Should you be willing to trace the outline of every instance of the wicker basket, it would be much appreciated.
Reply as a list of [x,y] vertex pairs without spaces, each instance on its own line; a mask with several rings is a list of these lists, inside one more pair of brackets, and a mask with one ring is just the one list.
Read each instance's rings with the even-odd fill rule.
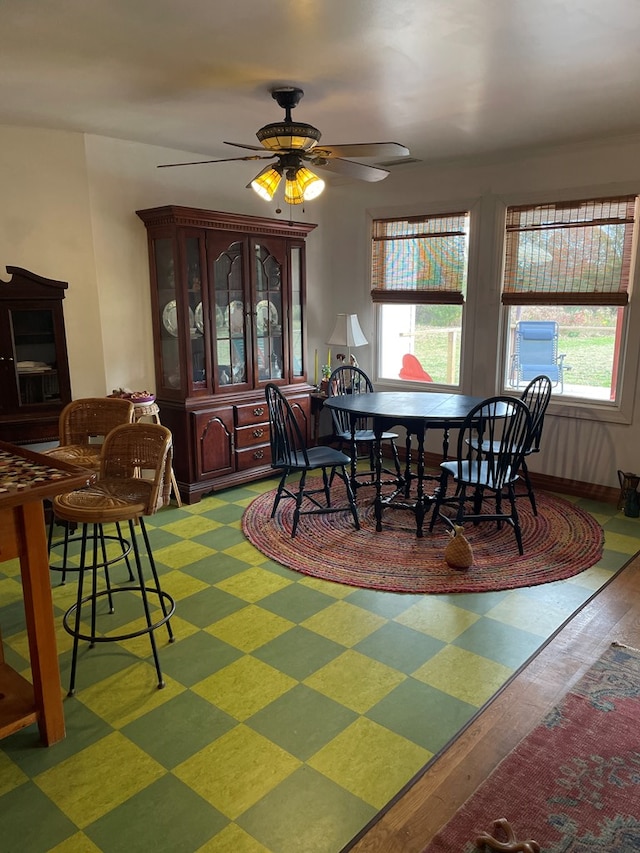
[[444,557],[447,564],[451,567],[457,569],[468,569],[473,563],[473,552],[470,544],[464,535],[463,528],[461,525],[454,525],[454,529],[451,534],[451,538],[444,551]]

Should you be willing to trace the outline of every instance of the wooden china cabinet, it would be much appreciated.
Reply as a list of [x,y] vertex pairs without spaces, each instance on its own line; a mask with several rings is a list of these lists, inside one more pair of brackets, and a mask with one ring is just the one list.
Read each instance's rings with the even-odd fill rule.
[[309,438],[310,410],[309,386],[306,378],[305,237],[316,225],[175,206],[136,211],[147,228],[149,251],[157,400],[161,422],[172,430],[174,441],[174,469],[182,498],[188,503],[196,502],[207,492],[271,475],[268,415],[264,389],[267,382],[276,382],[293,405],[304,435]]
[[0,281],[0,440],[18,444],[52,441],[58,439],[58,423],[61,410],[71,399],[71,390],[63,310],[63,301],[68,283],[42,277],[19,267],[7,266],[7,271],[11,276],[10,282]]

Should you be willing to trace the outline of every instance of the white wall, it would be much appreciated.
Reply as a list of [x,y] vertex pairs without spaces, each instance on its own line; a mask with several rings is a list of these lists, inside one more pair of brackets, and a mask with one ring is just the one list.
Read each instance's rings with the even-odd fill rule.
[[[26,128],[0,127],[0,178],[4,196],[0,216],[0,276],[6,265],[22,266],[41,275],[69,281],[65,306],[73,397],[104,394],[119,386],[154,389],[146,231],[134,210],[166,204],[175,204],[275,217],[275,206],[262,201],[244,187],[257,171],[253,162],[157,170],[159,163],[199,158],[180,152],[108,138]],[[428,205],[471,204],[480,216],[481,229],[470,268],[468,313],[471,320],[463,370],[464,391],[476,394],[493,393],[496,373],[502,211],[505,202],[531,200],[537,192],[550,199],[613,192],[640,192],[640,142],[631,139],[550,152],[497,158],[480,163],[450,163],[396,167],[387,180],[378,184],[329,183],[324,195],[303,211],[284,209],[281,216],[320,224],[307,240],[310,377],[313,381],[313,353],[317,347],[321,364],[326,358],[326,342],[338,312],[357,312],[367,339],[375,342],[374,315],[369,296],[369,216],[423,213]],[[596,409],[578,413],[591,419],[563,417],[558,411],[546,421],[543,451],[530,466],[546,474],[618,487],[616,469],[640,471],[639,417],[631,405],[632,424],[613,423]],[[363,368],[373,371],[372,345],[356,351]],[[638,358],[636,336],[632,347],[633,372]],[[640,388],[631,388],[632,403]]]
[[0,279],[7,281],[6,266],[18,266],[45,277],[69,282],[64,304],[73,397],[79,397],[105,393],[105,368],[102,347],[102,329],[97,296],[97,285],[87,173],[83,137],[77,134],[0,126],[0,182],[2,201],[0,212]]

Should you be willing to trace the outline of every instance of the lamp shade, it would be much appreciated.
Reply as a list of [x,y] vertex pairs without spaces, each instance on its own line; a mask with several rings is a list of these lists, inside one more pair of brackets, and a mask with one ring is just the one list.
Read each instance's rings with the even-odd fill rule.
[[333,345],[340,345],[350,347],[359,347],[367,344],[368,342],[360,326],[357,314],[338,314],[332,334],[327,343]]

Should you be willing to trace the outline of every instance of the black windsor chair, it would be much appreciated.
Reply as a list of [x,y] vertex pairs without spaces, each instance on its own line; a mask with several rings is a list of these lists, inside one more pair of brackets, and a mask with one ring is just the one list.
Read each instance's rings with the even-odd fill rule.
[[[477,524],[483,521],[497,521],[499,526],[504,521],[513,526],[520,555],[524,554],[514,486],[526,451],[531,442],[531,418],[528,407],[522,400],[505,395],[489,398],[474,407],[467,415],[459,432],[456,459],[441,463],[440,482],[436,492],[430,527],[431,532],[439,516],[448,523],[461,525],[467,520]],[[489,491],[495,502],[495,512],[482,512],[483,502]],[[445,505],[455,508],[455,515],[451,520],[440,512]],[[455,495],[447,497],[448,480],[452,477],[456,485]],[[508,509],[502,506],[508,500]]]
[[[352,484],[357,484],[356,476],[369,478],[362,485],[373,483],[375,475],[375,435],[370,418],[362,417],[357,420],[355,433],[352,438],[351,418],[348,412],[331,409],[334,433],[341,451],[346,444],[350,451],[352,462]],[[328,397],[351,394],[372,393],[375,389],[368,375],[360,367],[344,365],[335,369],[329,378]],[[398,435],[392,432],[382,432],[381,440],[390,442],[395,469],[395,477],[393,483],[404,483],[396,442]],[[357,472],[357,462],[359,458],[368,459],[369,469]],[[358,445],[366,447],[366,455],[358,456]],[[391,474],[394,472],[383,469],[384,473]]]
[[[361,529],[353,492],[346,470],[352,459],[339,450],[327,446],[307,447],[300,427],[291,406],[276,384],[267,383],[265,392],[269,413],[272,468],[282,471],[271,513],[271,519],[275,516],[280,500],[285,496],[295,500],[295,506],[291,536],[295,537],[300,517],[304,515],[345,512],[345,507],[331,507],[330,478],[335,474],[344,482],[349,506],[356,529]],[[323,487],[311,489],[306,488],[306,479],[309,472],[322,471]],[[299,473],[300,477],[295,490],[287,488],[286,481],[291,473]],[[305,500],[311,503],[312,507],[303,509]],[[324,505],[317,498],[320,493],[324,495]]]
[[531,482],[526,461],[528,455],[539,452],[545,414],[550,400],[552,389],[552,381],[547,375],[541,375],[534,378],[523,391],[520,398],[528,407],[531,418],[531,431],[529,439],[529,444],[525,450],[522,460],[521,467],[522,475],[527,492],[516,493],[516,497],[528,496],[534,515],[537,515],[537,508],[533,486]]

